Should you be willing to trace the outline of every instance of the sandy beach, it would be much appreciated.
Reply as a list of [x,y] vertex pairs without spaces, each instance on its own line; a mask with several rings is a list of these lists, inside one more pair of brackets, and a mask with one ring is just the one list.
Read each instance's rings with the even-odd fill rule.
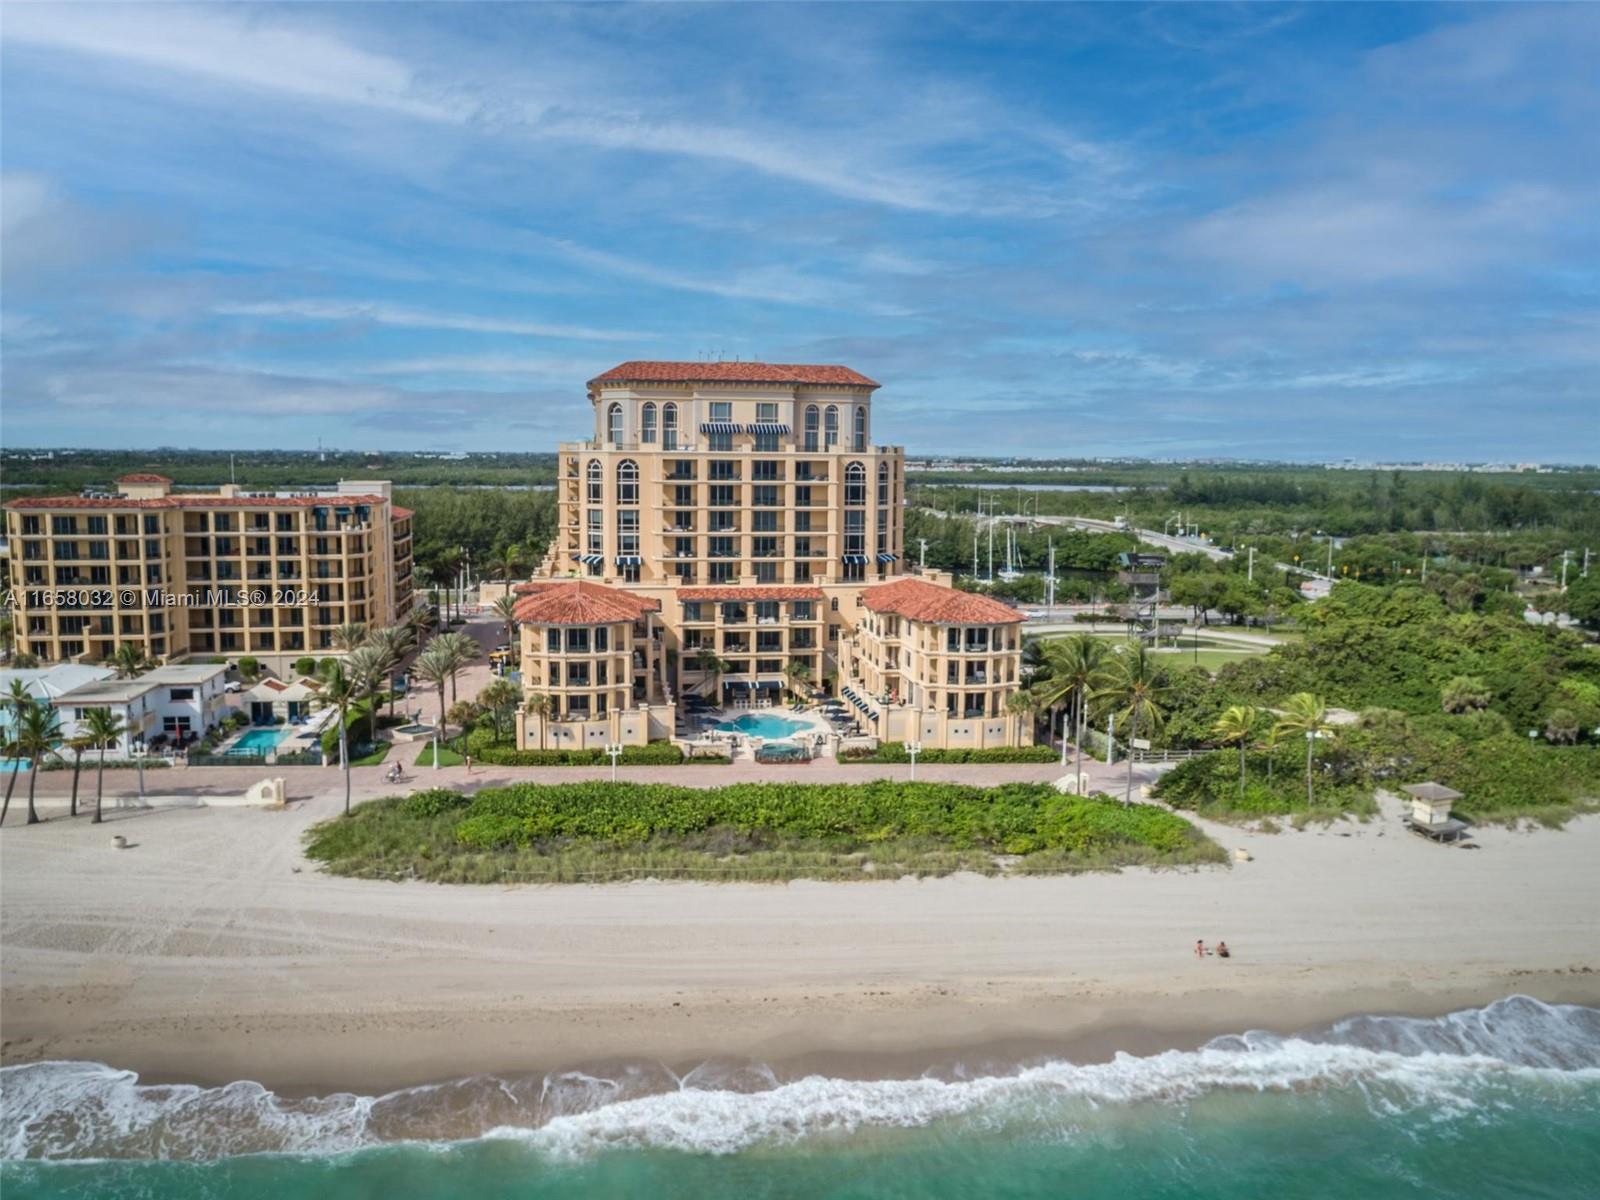
[[[485,1071],[535,1071],[637,1056],[683,1066],[721,1055],[822,1066],[836,1074],[881,1074],[891,1062],[909,1070],[958,1057],[1069,1053],[1077,1059],[1195,1044],[1214,1034],[1256,1027],[1291,1031],[1367,1010],[1429,1016],[1521,991],[1548,1001],[1600,1002],[1600,819],[1586,818],[1561,831],[1478,830],[1476,849],[1441,848],[1402,832],[1393,819],[1269,835],[1207,827],[1227,848],[1245,847],[1254,859],[1228,868],[1004,880],[973,877],[854,884],[706,885],[673,882],[514,888],[355,881],[322,876],[299,853],[302,831],[339,807],[329,794],[276,811],[194,808],[118,812],[103,826],[61,819],[0,834],[0,972],[4,1062],[87,1058],[137,1070],[147,1079],[219,1083],[247,1077],[281,1092],[378,1091]],[[1197,937],[1231,943],[1232,960],[1193,957]],[[114,832],[134,845],[113,851]]]

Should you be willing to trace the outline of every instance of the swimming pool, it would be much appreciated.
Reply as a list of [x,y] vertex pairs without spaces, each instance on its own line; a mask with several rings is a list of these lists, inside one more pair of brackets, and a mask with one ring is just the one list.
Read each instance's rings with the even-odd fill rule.
[[716,723],[711,728],[726,732],[732,732],[768,740],[780,740],[790,738],[802,732],[810,732],[814,729],[811,723],[768,713],[752,713],[743,713],[736,718]]
[[275,749],[282,741],[291,735],[292,731],[288,728],[263,727],[249,730],[224,752],[226,754],[259,755]]

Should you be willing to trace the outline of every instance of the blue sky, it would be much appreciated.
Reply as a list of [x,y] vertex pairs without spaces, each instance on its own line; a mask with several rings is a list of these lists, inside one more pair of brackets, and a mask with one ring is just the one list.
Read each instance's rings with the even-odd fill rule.
[[0,431],[6,445],[351,447],[544,450],[589,428],[583,381],[624,358],[744,357],[846,363],[881,380],[874,436],[919,451],[1003,454],[1600,460],[1599,8],[1584,5],[594,6],[493,5],[9,6],[3,14],[3,306]]

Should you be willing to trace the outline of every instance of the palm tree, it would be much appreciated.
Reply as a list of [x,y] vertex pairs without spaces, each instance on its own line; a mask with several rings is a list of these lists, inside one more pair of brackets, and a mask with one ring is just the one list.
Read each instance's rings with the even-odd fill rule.
[[1246,774],[1246,749],[1258,716],[1255,706],[1241,704],[1230,706],[1220,715],[1211,730],[1224,744],[1237,743],[1239,748],[1240,766],[1240,792],[1242,797],[1244,791]]
[[481,648],[475,639],[462,632],[447,632],[436,636],[429,644],[430,648],[439,647],[450,663],[450,698],[453,703],[457,698],[457,674],[480,656]]
[[523,711],[529,715],[539,717],[541,738],[540,745],[541,750],[546,749],[546,739],[548,728],[548,719],[554,708],[554,702],[551,696],[541,694],[533,694],[528,697],[523,705]]
[[452,703],[449,715],[450,719],[460,730],[459,752],[465,756],[468,751],[470,734],[477,720],[482,714],[482,710],[478,703],[470,699],[462,699]]
[[506,581],[515,578],[525,564],[522,550],[517,544],[511,544],[490,555],[488,566],[491,573]]
[[1131,803],[1134,757],[1132,744],[1142,729],[1152,731],[1159,728],[1164,719],[1164,703],[1168,692],[1155,659],[1144,646],[1136,644],[1113,657],[1089,696],[1093,703],[1105,705],[1125,721],[1129,728],[1129,748],[1125,803]]
[[118,644],[108,665],[114,668],[118,678],[131,678],[137,676],[145,667],[147,661],[141,646],[136,643],[127,642]]
[[1039,703],[1035,694],[1026,689],[1019,689],[1011,694],[1006,701],[1006,709],[1009,714],[1022,718],[1030,718],[1039,710]]
[[783,671],[788,688],[798,701],[803,698],[801,687],[809,681],[811,676],[811,668],[805,661],[798,659],[792,659],[785,666]]
[[[0,747],[8,758],[20,758],[16,741],[16,735],[20,729],[25,712],[34,706],[34,701],[23,680],[14,677],[10,682],[9,692],[0,700],[0,704],[11,711],[4,746]],[[0,823],[3,823],[5,813],[9,811],[9,806],[20,772],[14,769],[8,773],[8,777],[3,806],[0,806]]]
[[[1110,652],[1104,641],[1085,632],[1047,643],[1042,654],[1046,675],[1035,687],[1036,700],[1040,708],[1056,708],[1071,699],[1075,720],[1076,776],[1082,778],[1082,745],[1086,732],[1089,695],[1105,669]],[[1066,764],[1066,741],[1063,737],[1062,766]]]
[[351,806],[351,781],[348,749],[347,726],[349,710],[361,697],[364,686],[363,682],[347,668],[355,667],[355,663],[334,661],[323,675],[316,702],[320,706],[338,709],[338,719],[340,753],[345,785],[345,815],[349,814]]
[[695,665],[703,674],[702,687],[709,683],[709,693],[719,694],[718,684],[722,673],[728,669],[729,664],[720,658],[711,646],[701,646],[696,654]]
[[1311,693],[1301,692],[1289,697],[1275,725],[1275,732],[1284,737],[1304,736],[1306,740],[1306,777],[1308,805],[1314,803],[1313,776],[1312,771],[1315,742],[1320,737],[1328,736],[1335,728],[1328,722],[1325,702]]
[[40,821],[35,808],[35,792],[38,769],[43,758],[55,753],[55,745],[60,739],[59,717],[56,711],[49,706],[33,705],[22,717],[16,733],[16,743],[21,754],[31,759],[27,805],[27,824],[32,825]]
[[95,812],[92,823],[102,823],[103,776],[106,748],[120,740],[125,731],[121,718],[108,708],[97,707],[88,709],[80,726],[99,751],[99,760],[97,770]]
[[93,739],[81,731],[67,740],[66,744],[73,753],[73,772],[69,811],[69,816],[74,818],[79,814],[77,806],[82,755],[94,746]]
[[347,652],[353,652],[367,641],[368,631],[366,625],[359,622],[350,622],[339,626],[333,631],[331,638],[334,648]]
[[508,679],[501,678],[491,681],[478,695],[478,703],[481,709],[489,715],[493,727],[495,743],[500,741],[503,718],[509,713],[513,712],[521,699],[521,690]]
[[[374,650],[381,660],[384,683],[388,684],[390,678],[398,668],[413,645],[413,630],[408,624],[397,624],[377,628],[370,631],[366,645]],[[395,699],[392,687],[386,687],[391,716],[394,708]]]
[[420,645],[439,623],[435,605],[422,605],[414,608],[406,618],[406,622],[410,628],[413,642]]
[[422,680],[437,687],[439,702],[438,718],[435,726],[434,755],[434,767],[439,767],[439,748],[441,740],[447,731],[445,726],[446,708],[446,688],[456,669],[446,650],[438,647],[437,636],[417,657],[412,664],[412,672]]
[[492,606],[492,611],[501,621],[505,629],[507,642],[513,662],[519,661],[520,655],[520,647],[518,643],[515,609],[520,598],[513,593],[507,592],[495,600]]

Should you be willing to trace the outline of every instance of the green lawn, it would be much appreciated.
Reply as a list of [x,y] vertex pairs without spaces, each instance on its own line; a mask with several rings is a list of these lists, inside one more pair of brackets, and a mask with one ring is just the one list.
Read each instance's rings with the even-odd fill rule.
[[[448,746],[443,746],[439,755],[439,766],[455,766],[464,764],[460,754]],[[414,764],[419,767],[432,767],[434,763],[434,756],[433,747],[430,742],[418,756]]]
[[393,743],[380,742],[372,752],[360,758],[356,758],[351,761],[351,766],[368,766],[381,764],[386,758]]

